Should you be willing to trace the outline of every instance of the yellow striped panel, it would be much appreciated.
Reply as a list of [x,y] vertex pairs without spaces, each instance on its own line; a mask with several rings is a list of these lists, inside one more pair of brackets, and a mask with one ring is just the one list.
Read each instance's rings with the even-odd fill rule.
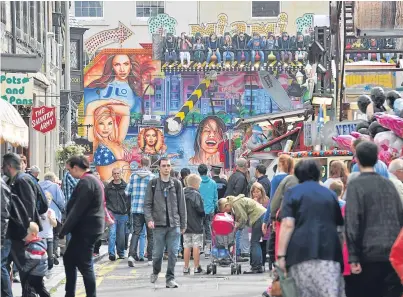
[[178,112],[175,117],[179,117],[183,122],[183,120],[185,117],[186,116],[184,112]]
[[192,108],[193,110],[193,107],[194,105],[192,100],[188,100],[190,101],[186,101],[184,105],[184,106],[188,106],[190,111]]
[[202,94],[202,90],[199,88],[198,88],[193,92],[192,96],[193,94],[196,95],[197,95],[198,99],[201,98]]

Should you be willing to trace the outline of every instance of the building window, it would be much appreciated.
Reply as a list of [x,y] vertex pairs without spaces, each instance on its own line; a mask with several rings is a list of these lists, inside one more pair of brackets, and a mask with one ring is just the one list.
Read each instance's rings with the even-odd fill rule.
[[21,27],[21,3],[20,1],[16,1],[15,3],[16,15],[16,27],[20,29]]
[[30,14],[29,18],[30,26],[30,37],[34,39],[35,39],[35,5],[35,1],[29,1],[29,8]]
[[156,100],[162,100],[162,95],[160,94],[156,94],[155,97]]
[[70,66],[71,68],[76,70],[79,69],[79,61],[78,56],[79,50],[79,45],[78,40],[71,40],[70,43]]
[[156,108],[161,108],[161,102],[157,101],[155,103]]
[[103,1],[75,1],[75,15],[76,17],[80,17],[87,18],[85,17],[96,18],[102,18],[103,16]]
[[136,16],[139,18],[147,18],[151,17],[164,13],[164,1],[136,1]]
[[39,1],[37,2],[36,3],[36,15],[37,13],[36,20],[36,24],[37,38],[36,38],[39,43],[42,43],[42,39],[43,33],[42,27],[43,11],[42,13],[43,2]]
[[1,15],[1,22],[4,24],[6,24],[7,18],[6,3],[5,1],[1,1],[0,3],[1,7],[0,5]]
[[252,1],[252,17],[254,18],[258,18],[277,17],[280,13],[280,1]]
[[24,33],[29,34],[29,22],[28,3],[29,5],[28,1],[24,1],[23,4],[23,29]]

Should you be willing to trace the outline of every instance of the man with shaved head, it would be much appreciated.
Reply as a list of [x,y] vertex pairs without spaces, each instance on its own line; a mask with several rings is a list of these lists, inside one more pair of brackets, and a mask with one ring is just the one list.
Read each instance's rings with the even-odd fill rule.
[[401,159],[394,159],[389,165],[388,169],[390,177],[390,179],[395,186],[399,194],[400,198],[403,204],[403,160]]

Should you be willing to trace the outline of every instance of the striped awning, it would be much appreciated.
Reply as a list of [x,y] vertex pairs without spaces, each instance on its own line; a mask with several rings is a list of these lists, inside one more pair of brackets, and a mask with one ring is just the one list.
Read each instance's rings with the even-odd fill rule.
[[0,99],[0,138],[1,142],[5,141],[10,143],[15,146],[20,146],[27,147],[29,138],[29,129],[25,122],[21,116],[15,108],[7,100]]

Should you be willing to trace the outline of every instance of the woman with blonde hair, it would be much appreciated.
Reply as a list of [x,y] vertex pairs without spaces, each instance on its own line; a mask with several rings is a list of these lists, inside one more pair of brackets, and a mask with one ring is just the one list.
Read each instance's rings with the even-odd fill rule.
[[235,223],[236,229],[242,229],[247,226],[252,228],[252,233],[250,243],[251,265],[251,270],[243,273],[249,274],[256,273],[263,273],[262,264],[262,251],[260,245],[260,240],[263,235],[262,230],[262,223],[264,214],[266,209],[258,202],[241,194],[237,196],[228,196],[228,197],[219,199],[218,203],[219,211],[228,213],[231,212],[235,217],[236,225]]
[[[117,167],[122,168],[129,166],[130,154],[124,147],[122,143],[126,136],[130,120],[130,114],[129,105],[121,101],[113,100],[97,100],[88,104],[84,121],[84,125],[88,125],[88,140],[93,142],[93,161],[100,176],[102,181],[108,181],[111,177],[112,169]],[[122,178],[127,181],[131,172],[126,170],[126,176]]]
[[[264,187],[258,182],[256,182],[252,184],[250,192],[250,197],[254,200],[259,203],[266,208],[269,206],[269,198],[265,192]],[[266,261],[267,241],[269,238],[270,233],[269,230],[265,230],[267,231],[263,234],[262,242],[261,240],[260,244],[262,252],[262,258],[263,268],[265,265]]]
[[330,167],[329,171],[330,177],[324,182],[323,186],[329,188],[332,183],[336,181],[341,181],[345,187],[347,183],[348,173],[348,171],[347,166],[341,161],[335,160],[330,163]]

